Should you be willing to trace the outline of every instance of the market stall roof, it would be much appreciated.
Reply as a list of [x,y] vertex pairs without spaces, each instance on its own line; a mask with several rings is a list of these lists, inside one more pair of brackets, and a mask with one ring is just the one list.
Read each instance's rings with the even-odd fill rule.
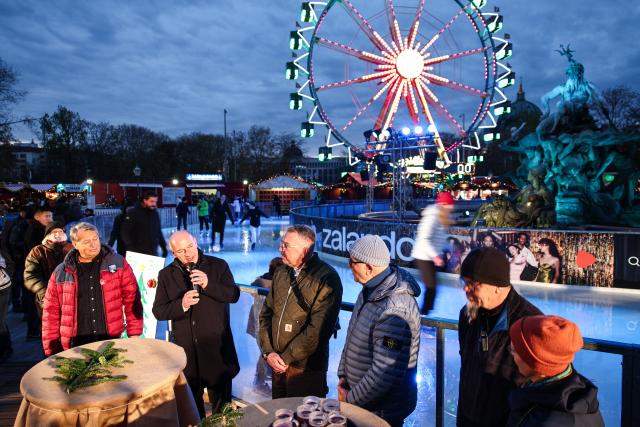
[[12,192],[16,192],[26,187],[26,184],[15,184],[7,183],[3,183],[2,182],[1,187],[6,189]]
[[120,183],[118,184],[122,187],[141,187],[146,188],[144,187],[151,188],[160,188],[164,187],[160,184],[152,183]]
[[30,187],[36,190],[41,191],[46,191],[50,189],[56,185],[54,184],[48,184],[44,183],[46,184],[30,184]]
[[275,189],[279,188],[290,189],[314,189],[315,186],[304,181],[291,177],[284,175],[280,175],[258,183],[259,184],[254,185],[254,189]]

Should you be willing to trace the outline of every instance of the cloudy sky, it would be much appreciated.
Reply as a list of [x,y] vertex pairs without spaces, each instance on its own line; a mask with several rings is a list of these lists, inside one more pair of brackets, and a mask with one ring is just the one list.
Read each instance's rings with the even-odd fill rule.
[[[288,95],[294,84],[284,79],[284,64],[290,57],[288,38],[298,19],[300,0],[120,1],[0,0],[0,57],[19,73],[20,87],[29,93],[15,109],[15,116],[38,116],[64,105],[89,120],[114,124],[133,123],[174,136],[194,131],[223,133],[223,108],[228,110],[228,130],[245,130],[253,124],[271,127],[276,132],[298,132],[305,113],[288,110]],[[523,80],[528,99],[536,102],[544,92],[563,81],[566,60],[553,51],[561,44],[570,43],[577,59],[586,66],[586,78],[601,89],[624,83],[640,91],[640,3],[630,0],[605,1],[585,0],[504,0],[498,3],[490,1],[488,7],[499,6],[514,46],[514,55],[509,62]],[[16,129],[19,138],[29,139],[33,136],[24,129]],[[429,0],[427,4],[450,3],[454,0]]]

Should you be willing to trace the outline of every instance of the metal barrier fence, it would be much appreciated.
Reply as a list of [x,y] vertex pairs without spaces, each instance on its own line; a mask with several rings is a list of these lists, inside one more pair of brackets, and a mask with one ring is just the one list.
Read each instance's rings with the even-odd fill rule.
[[[598,352],[620,355],[622,356],[622,379],[621,383],[622,395],[620,418],[620,426],[627,427],[640,426],[640,408],[638,404],[640,396],[640,345],[634,345],[590,338],[585,337],[583,349]],[[436,334],[436,427],[443,427],[445,415],[445,330],[458,331],[458,325],[456,320],[422,316],[421,321],[422,326],[435,328]],[[254,294],[266,295],[270,289],[238,284],[242,292]],[[341,310],[353,313],[354,303],[342,302]]]
[[[68,230],[75,224],[79,222],[87,222],[93,224],[98,230],[102,242],[106,243],[108,240],[113,227],[113,222],[115,217],[122,211],[118,209],[111,210],[111,212],[89,217],[82,218],[81,220],[69,223],[64,227]],[[174,208],[157,208],[160,218],[160,223],[162,228],[177,228],[177,216]],[[189,225],[198,223],[198,218],[196,208],[191,208],[187,218],[187,224]]]

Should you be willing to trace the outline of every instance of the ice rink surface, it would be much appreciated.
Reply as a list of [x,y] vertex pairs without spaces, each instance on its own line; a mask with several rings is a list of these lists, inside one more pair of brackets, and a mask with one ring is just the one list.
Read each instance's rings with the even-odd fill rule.
[[[584,337],[627,343],[640,344],[640,293],[589,287],[516,284],[516,290],[547,314],[561,315],[577,323]],[[206,254],[219,257],[227,261],[237,283],[249,285],[257,277],[267,271],[270,259],[279,255],[278,244],[288,225],[288,217],[263,220],[255,250],[251,250],[250,225],[235,226],[227,223],[223,249],[211,245],[210,235],[201,234],[196,226],[190,226],[190,231],[198,237],[199,246]],[[254,338],[246,333],[248,315],[253,301],[253,296],[243,292],[238,303],[231,306],[231,322],[242,371],[234,380],[233,395],[250,402],[257,402],[271,398],[267,386],[254,382],[255,366],[260,355]],[[621,356],[582,350],[575,360],[576,369],[589,378],[598,386],[601,406],[606,425],[619,425],[621,394]],[[418,379],[419,385],[419,397],[418,408],[406,422],[407,426],[429,426],[435,423],[435,342],[432,329],[423,327],[421,343]],[[457,335],[456,331],[446,331],[445,363],[446,383],[446,425],[455,425],[459,364]],[[457,322],[459,310],[467,301],[455,275],[441,275],[434,312],[429,315]],[[337,338],[331,340],[331,358],[328,379],[331,397],[336,395],[335,389],[337,382],[336,372],[350,315],[344,311],[340,313],[342,329]],[[342,280],[344,290],[343,301],[355,302],[361,286],[355,282],[345,260],[330,256],[324,257],[338,272]],[[160,324],[156,337],[164,338],[165,324]],[[166,237],[174,230],[164,229]]]

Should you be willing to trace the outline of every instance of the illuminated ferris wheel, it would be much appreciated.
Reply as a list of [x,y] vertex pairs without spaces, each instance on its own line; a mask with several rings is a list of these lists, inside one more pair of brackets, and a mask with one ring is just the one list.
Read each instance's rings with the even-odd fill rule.
[[486,12],[486,0],[432,0],[425,6],[425,0],[332,0],[324,2],[303,2],[296,29],[290,32],[290,46],[293,58],[286,65],[286,78],[296,81],[296,90],[290,94],[290,109],[306,110],[307,118],[301,124],[301,137],[311,137],[318,134],[324,137],[327,147],[346,145],[351,165],[371,157],[373,152],[384,152],[388,128],[411,128],[417,133],[428,131],[437,150],[440,168],[455,162],[464,162],[465,153],[480,149],[482,144],[500,138],[495,129],[498,115],[510,112],[510,104],[502,90],[515,83],[515,74],[505,60],[512,55],[512,46],[508,36],[498,37],[503,21],[498,9]]

